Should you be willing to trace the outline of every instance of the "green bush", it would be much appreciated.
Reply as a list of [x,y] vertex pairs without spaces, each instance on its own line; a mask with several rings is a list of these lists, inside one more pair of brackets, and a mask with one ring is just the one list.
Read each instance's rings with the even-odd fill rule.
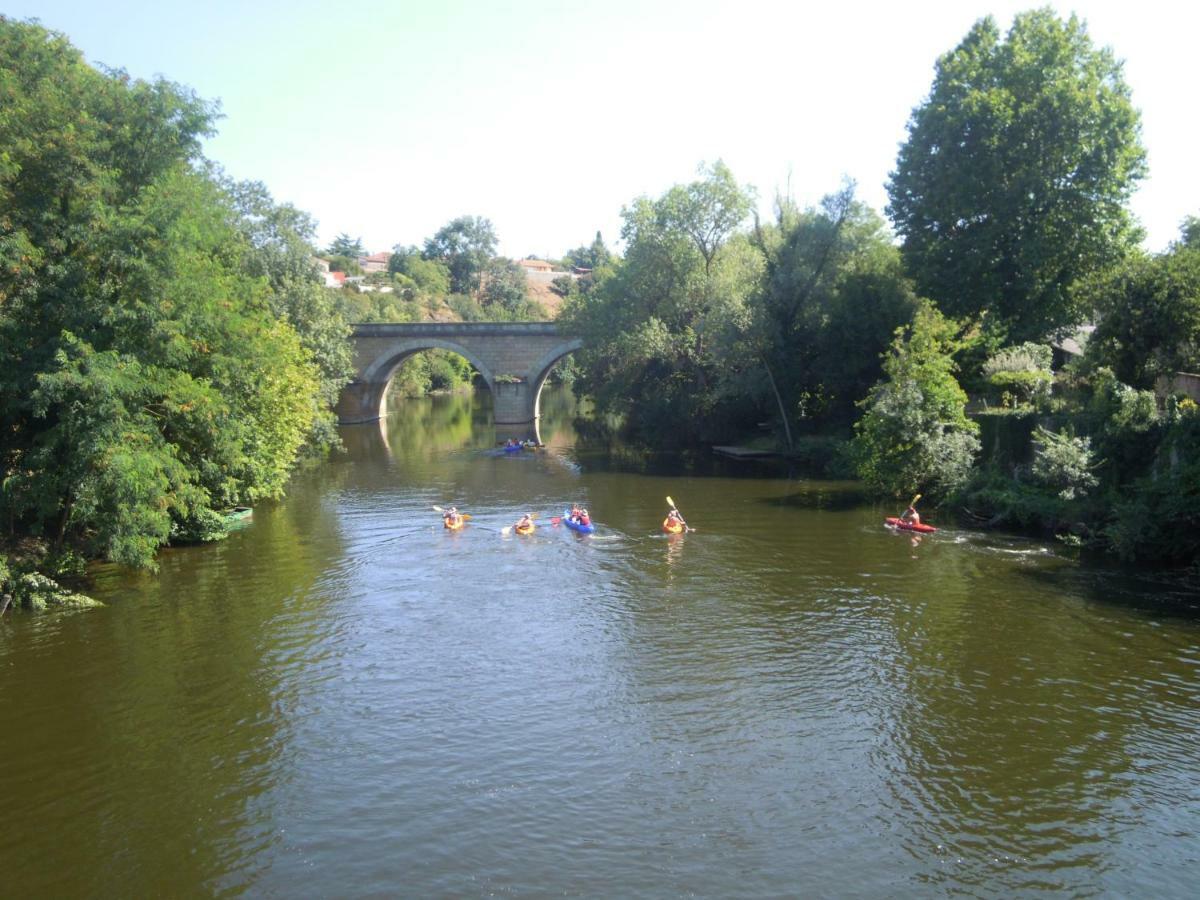
[[989,397],[1005,408],[1015,408],[1022,405],[1039,404],[1049,396],[1053,375],[1049,370],[1031,371],[1020,371],[1000,370],[987,375],[985,381],[989,389]]
[[1032,471],[1035,481],[1045,487],[1055,490],[1062,500],[1073,500],[1077,496],[1082,497],[1099,483],[1093,472],[1096,464],[1089,439],[1068,433],[1055,433],[1039,427],[1035,434],[1035,454]]
[[982,366],[984,376],[989,376],[1002,372],[1047,372],[1051,369],[1053,356],[1052,348],[1048,345],[1027,342],[1001,349],[989,357]]
[[944,496],[958,490],[969,478],[974,458],[979,451],[978,426],[965,416],[966,396],[953,375],[954,365],[951,355],[953,326],[930,305],[919,307],[911,326],[899,330],[883,366],[886,379],[877,384],[862,403],[867,411],[856,426],[852,449],[858,474],[870,488],[885,495],[904,496],[919,492]]

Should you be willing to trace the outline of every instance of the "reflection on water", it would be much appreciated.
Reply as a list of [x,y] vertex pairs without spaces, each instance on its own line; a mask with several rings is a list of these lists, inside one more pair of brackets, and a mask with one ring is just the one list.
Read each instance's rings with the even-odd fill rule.
[[[752,896],[1038,893],[1191,896],[1200,867],[1197,854],[1200,697],[1200,626],[1179,583],[1080,564],[1039,543],[945,529],[918,542],[880,527],[885,510],[864,504],[851,485],[766,477],[713,461],[683,472],[664,457],[627,464],[572,448],[570,397],[548,390],[543,399],[545,450],[508,454],[496,450],[485,398],[441,397],[398,404],[381,426],[346,429],[347,454],[299,476],[285,503],[256,507],[252,524],[219,545],[166,552],[157,576],[100,569],[95,591],[110,606],[83,615],[6,617],[0,624],[0,789],[11,839],[0,845],[5,895],[183,894],[358,895],[558,894]],[[581,537],[550,523],[571,501],[589,506],[599,530]],[[660,533],[669,494],[697,530],[677,537]],[[453,503],[473,516],[464,532],[447,535],[433,506]],[[501,534],[526,510],[540,517],[532,537]]]

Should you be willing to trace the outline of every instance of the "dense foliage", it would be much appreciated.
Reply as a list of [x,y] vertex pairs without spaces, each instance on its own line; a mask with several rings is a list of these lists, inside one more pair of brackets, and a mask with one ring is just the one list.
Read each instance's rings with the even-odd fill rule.
[[124,563],[146,565],[174,530],[205,522],[231,504],[279,495],[304,442],[329,438],[322,400],[330,398],[347,367],[338,343],[345,330],[315,285],[315,272],[302,245],[309,223],[289,208],[276,207],[260,188],[228,186],[214,175],[199,154],[199,139],[210,132],[215,109],[176,84],[133,80],[121,72],[98,73],[64,39],[37,26],[0,19],[0,359],[0,518],[10,537],[30,535]]
[[1127,263],[1096,280],[1087,293],[1098,315],[1098,323],[1089,343],[1088,354],[1095,363],[1109,367],[1123,382],[1148,389],[1161,377],[1170,377],[1179,371],[1196,373],[1200,368],[1200,235],[1191,238],[1185,225],[1183,238],[1166,252],[1156,256],[1136,256]]
[[1145,167],[1139,121],[1119,63],[1107,49],[1095,50],[1083,23],[1074,17],[1062,22],[1047,8],[1018,14],[1004,40],[991,17],[977,22],[957,48],[939,59],[930,95],[914,112],[889,185],[889,214],[903,239],[904,258],[921,291],[949,315],[980,319],[1012,340],[1037,340],[1084,317],[1070,289],[1078,281],[1117,262],[1138,237],[1126,204]]
[[825,198],[819,208],[801,211],[790,202],[779,202],[774,227],[756,227],[754,242],[764,261],[763,277],[749,304],[748,346],[764,367],[777,398],[778,415],[789,436],[792,422],[818,427],[845,426],[854,418],[855,404],[881,375],[881,357],[897,328],[911,320],[917,300],[881,217],[854,199],[853,186]]
[[758,264],[745,237],[729,243],[730,235],[749,214],[749,192],[737,184],[728,168],[719,161],[692,183],[674,187],[654,201],[643,196],[622,211],[625,254],[622,264],[597,284],[592,292],[571,297],[560,318],[566,329],[583,337],[586,349],[580,353],[585,374],[576,387],[593,397],[600,411],[624,413],[630,435],[649,443],[688,444],[707,436],[719,420],[720,395],[714,390],[723,361],[720,337],[724,320],[737,312],[753,284]]
[[484,217],[461,216],[448,223],[426,241],[422,253],[425,259],[439,261],[445,264],[449,273],[451,290],[455,293],[470,294],[479,291],[485,269],[495,255],[497,239],[492,223]]
[[885,379],[871,389],[863,403],[865,414],[857,424],[853,448],[860,477],[875,490],[896,497],[923,492],[945,497],[966,483],[979,447],[978,426],[965,416],[966,395],[953,375],[953,325],[930,306],[920,306],[910,327],[900,329],[883,365]]

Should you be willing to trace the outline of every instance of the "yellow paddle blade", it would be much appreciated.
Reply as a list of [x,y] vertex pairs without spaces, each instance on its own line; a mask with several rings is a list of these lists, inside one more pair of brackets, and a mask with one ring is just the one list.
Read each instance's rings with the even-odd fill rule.
[[669,495],[665,498],[668,504],[672,509],[676,509],[676,505],[672,498]]

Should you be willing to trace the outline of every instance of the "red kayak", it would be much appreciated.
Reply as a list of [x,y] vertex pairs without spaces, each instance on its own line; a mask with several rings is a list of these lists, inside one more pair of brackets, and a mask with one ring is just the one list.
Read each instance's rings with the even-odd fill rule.
[[885,526],[893,527],[902,530],[924,533],[930,533],[938,531],[935,527],[924,524],[914,524],[899,518],[893,517],[889,517],[885,519]]

